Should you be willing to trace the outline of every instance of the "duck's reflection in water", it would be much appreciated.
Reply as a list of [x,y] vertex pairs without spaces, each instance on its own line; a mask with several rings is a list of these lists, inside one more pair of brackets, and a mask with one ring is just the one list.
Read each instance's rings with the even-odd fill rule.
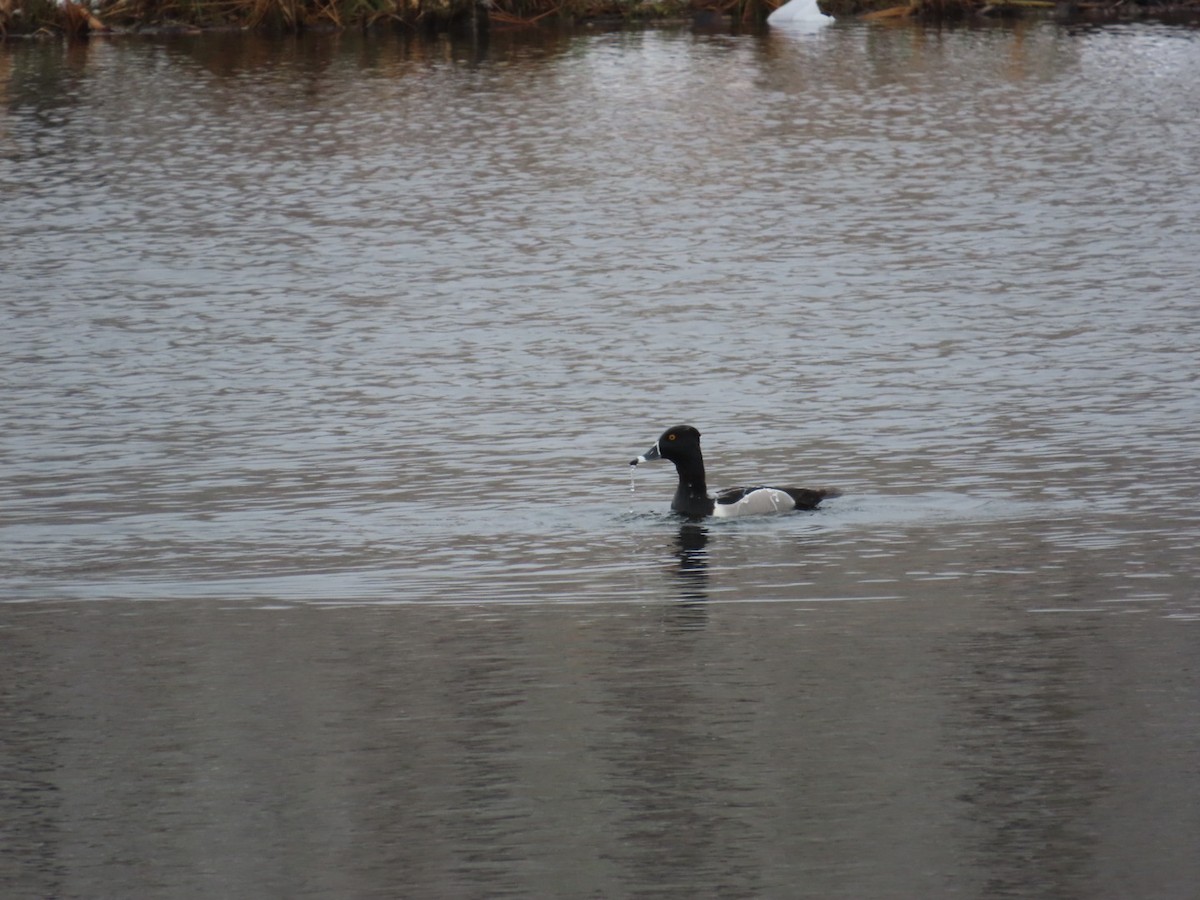
[[672,618],[676,626],[682,628],[704,627],[707,622],[708,578],[708,528],[697,523],[688,523],[681,526],[675,544],[674,554],[678,560],[677,576],[680,602],[674,606]]

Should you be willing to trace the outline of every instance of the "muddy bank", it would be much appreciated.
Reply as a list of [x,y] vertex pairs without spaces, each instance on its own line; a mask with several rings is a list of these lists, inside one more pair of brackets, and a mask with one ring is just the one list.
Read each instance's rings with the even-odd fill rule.
[[[514,28],[595,21],[616,22],[696,21],[711,25],[757,25],[786,0],[96,0],[82,3],[71,0],[0,0],[0,36],[172,33],[248,29],[289,33],[311,30],[390,28],[413,30],[480,32],[490,28]],[[1115,21],[1145,18],[1200,25],[1200,0],[964,0],[912,0],[897,5],[896,0],[819,0],[822,11],[837,18],[858,17],[879,20],[961,20],[969,18],[1047,16],[1069,21]]]
[[1200,24],[1200,1],[1179,2],[1148,0],[1137,2],[1126,0],[1025,0],[914,0],[900,5],[891,0],[820,0],[821,10],[836,17],[860,17],[873,20],[900,19],[910,18],[935,21],[942,20],[967,19],[974,17],[1016,18],[1032,16],[1050,16],[1063,21],[1117,21],[1150,18]]

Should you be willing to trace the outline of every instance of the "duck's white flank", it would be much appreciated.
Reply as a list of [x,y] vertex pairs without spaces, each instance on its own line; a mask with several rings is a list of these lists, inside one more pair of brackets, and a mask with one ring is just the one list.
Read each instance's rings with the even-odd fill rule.
[[792,497],[783,491],[771,488],[761,488],[747,494],[735,503],[715,503],[712,515],[716,517],[733,517],[788,512],[794,509],[796,505]]

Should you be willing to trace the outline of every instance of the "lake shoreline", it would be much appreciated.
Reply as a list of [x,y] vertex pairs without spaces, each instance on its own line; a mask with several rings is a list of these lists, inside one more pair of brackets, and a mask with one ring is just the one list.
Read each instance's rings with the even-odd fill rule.
[[[486,6],[465,0],[441,0],[434,4],[386,0],[364,13],[362,7],[295,0],[221,5],[194,3],[189,6],[109,0],[94,4],[41,0],[18,7],[10,0],[0,0],[0,38],[72,36],[162,35],[258,32],[289,34],[351,30],[389,30],[475,34],[492,30],[589,25],[688,25],[733,29],[762,26],[769,14],[786,0],[740,0],[734,3],[707,3],[703,0],[666,0],[631,3],[615,0],[556,5],[547,0],[506,0]],[[922,0],[897,6],[893,0],[820,0],[821,11],[837,19],[857,18],[876,21],[983,22],[1000,19],[1051,18],[1066,24],[1088,24],[1148,20],[1184,25],[1200,25],[1200,0],[1162,3],[1076,2],[1062,0]]]

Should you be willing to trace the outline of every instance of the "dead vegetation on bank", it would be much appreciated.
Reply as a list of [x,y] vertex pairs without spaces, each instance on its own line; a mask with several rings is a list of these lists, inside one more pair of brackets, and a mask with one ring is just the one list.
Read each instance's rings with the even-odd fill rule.
[[1048,0],[913,0],[897,5],[894,0],[822,0],[821,7],[828,14],[837,17],[854,17],[876,21],[915,19],[927,21],[951,21],[976,17],[1013,18],[1034,15],[1049,15],[1066,20],[1097,21],[1148,18],[1162,18],[1200,24],[1200,0]]
[[[184,32],[223,29],[254,29],[292,33],[319,29],[374,28],[479,30],[488,27],[532,27],[549,22],[566,23],[595,20],[652,21],[689,18],[757,24],[786,0],[0,0],[0,35],[68,34],[73,35],[130,32]],[[832,16],[887,20],[913,19],[939,21],[984,16],[1015,16],[1038,14],[1118,18],[1176,14],[1200,22],[1200,0],[1005,0],[909,0],[898,6],[895,0],[820,0],[821,9]]]
[[548,19],[571,19],[600,17],[649,18],[669,7],[671,0],[533,0],[325,0],[0,0],[0,34],[60,33],[75,34],[110,32],[182,32],[228,29],[254,29],[292,33],[308,30],[389,27],[405,29],[464,27],[480,27],[488,23],[503,25],[535,25]]

